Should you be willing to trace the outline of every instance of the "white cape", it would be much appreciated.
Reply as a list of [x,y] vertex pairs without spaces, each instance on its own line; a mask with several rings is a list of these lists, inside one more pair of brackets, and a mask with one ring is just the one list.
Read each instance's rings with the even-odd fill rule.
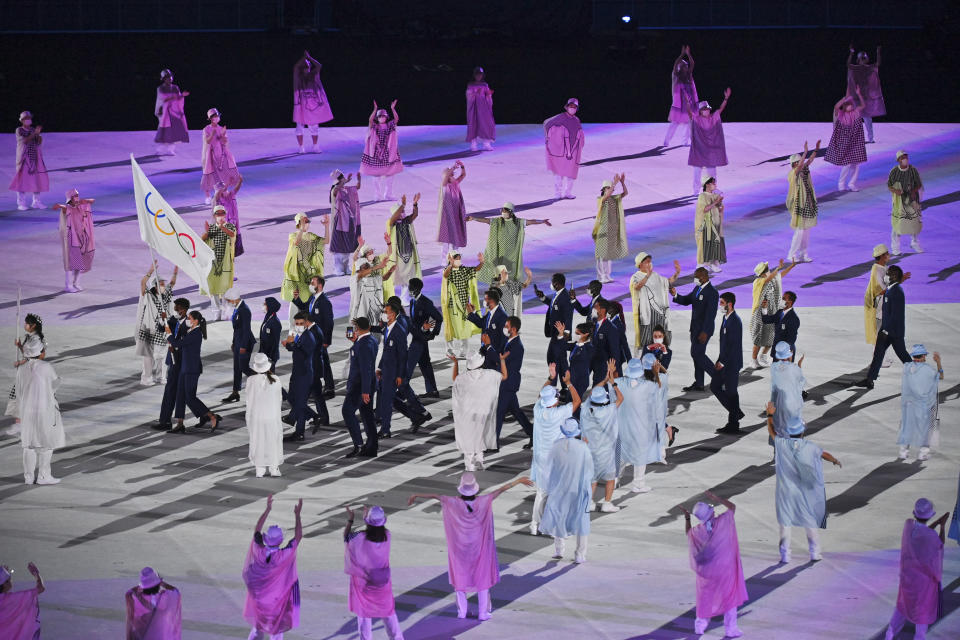
[[17,368],[15,388],[15,399],[11,400],[12,410],[9,406],[7,413],[20,418],[21,442],[23,448],[57,449],[65,446],[65,434],[59,407],[53,391],[59,386],[60,379],[50,364],[38,359],[31,359]]
[[502,373],[489,369],[475,369],[459,373],[453,384],[452,395],[455,439],[457,448],[465,454],[481,453],[485,450],[496,448],[496,408],[499,396],[499,389]]
[[266,374],[255,374],[248,376],[245,389],[246,399],[246,423],[249,434],[249,460],[254,466],[261,467],[279,466],[283,461],[283,425],[281,419],[281,407],[282,385],[278,379],[271,384]]

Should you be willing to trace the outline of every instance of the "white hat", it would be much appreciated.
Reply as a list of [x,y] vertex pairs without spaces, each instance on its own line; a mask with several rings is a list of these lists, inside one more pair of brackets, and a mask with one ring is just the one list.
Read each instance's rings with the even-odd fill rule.
[[791,165],[800,161],[801,157],[800,154],[792,154],[789,158],[789,162]]
[[0,585],[4,584],[12,577],[13,570],[5,565],[0,565]]
[[219,111],[215,108],[212,108],[208,109],[207,114],[208,119],[213,117],[214,116],[219,116],[221,115]]
[[702,178],[701,182],[703,187],[705,187],[710,180],[715,180],[715,176],[706,175]]
[[21,112],[19,116],[19,120],[21,121],[27,118],[31,118],[32,120],[32,114],[30,111],[26,110]]
[[516,211],[515,210],[515,206],[512,202],[508,201],[503,204],[502,209],[506,209],[512,212]]
[[390,208],[390,212],[391,216],[395,214],[401,209],[403,208],[403,204],[399,202],[393,204]]
[[252,358],[250,364],[251,369],[257,373],[265,373],[271,369],[271,364],[270,360],[266,354],[258,351]]
[[161,80],[165,79],[168,76],[172,78],[173,76],[172,72],[168,69],[164,69],[160,72],[160,76]]
[[464,472],[461,476],[458,488],[458,492],[460,495],[469,497],[476,495],[479,491],[479,486],[474,474],[471,472]]
[[698,111],[703,109],[705,108],[710,109],[711,107],[707,100],[703,100],[698,103],[697,107]]
[[222,298],[226,300],[239,300],[241,297],[234,287],[232,287],[222,294]]
[[162,580],[152,567],[144,567],[140,573],[140,586],[144,589],[149,589],[158,586]]
[[755,276],[759,276],[769,269],[769,265],[768,261],[762,261],[758,262],[754,269]]
[[225,206],[221,204],[216,204],[213,208],[213,215],[217,215],[217,214],[221,213],[225,216],[227,212]]
[[565,420],[561,427],[562,434],[568,438],[573,438],[581,434],[580,425],[578,420],[572,417]]
[[335,181],[335,182],[339,180],[339,177],[344,175],[342,171],[338,169],[334,169],[330,174],[330,178]]
[[79,196],[79,191],[75,188],[71,188],[65,192],[65,197],[68,202],[71,198],[75,196]]
[[268,546],[275,547],[280,545],[283,541],[283,530],[277,525],[271,525],[263,536],[263,542]]
[[635,265],[639,268],[640,264],[651,255],[646,252],[642,251],[636,255],[635,260]]
[[877,258],[889,252],[889,251],[886,245],[882,243],[874,246],[872,254],[874,258]]
[[933,517],[936,513],[932,502],[925,498],[921,498],[916,501],[913,513],[914,516],[919,519],[928,519]]
[[449,259],[453,259],[457,256],[461,256],[461,254],[459,250],[451,249],[452,250],[448,251],[447,256]]
[[301,219],[305,218],[309,219],[308,215],[304,212],[299,212],[294,216],[294,220],[296,225],[299,225]]
[[478,352],[474,353],[467,357],[466,361],[466,365],[468,370],[474,370],[482,368],[485,362],[484,356]]
[[656,361],[656,356],[652,353],[645,353],[641,359],[641,366],[644,371],[648,370],[652,370]]
[[910,352],[910,357],[918,357],[928,355],[928,352],[923,344],[914,344]]
[[358,255],[362,257],[364,256],[371,251],[373,251],[373,248],[369,246],[369,245],[365,243],[359,248],[359,252]]
[[569,98],[565,104],[565,106],[574,105],[578,107],[579,109],[579,102],[577,98]]
[[551,407],[557,398],[557,391],[555,387],[551,386],[544,386],[539,393],[539,401],[542,407]]
[[692,514],[701,521],[704,522],[708,520],[714,516],[714,508],[710,505],[701,501],[695,505]]
[[899,162],[899,159],[903,156],[908,156],[907,152],[902,150],[898,150],[896,153],[896,158]]
[[375,116],[377,118],[388,115],[386,110],[381,108],[376,111]]
[[602,188],[612,188],[613,184],[610,180],[604,180],[602,183]]
[[380,506],[373,506],[368,511],[364,518],[365,523],[372,526],[383,526],[386,522],[386,514]]
[[508,272],[508,270],[506,266],[502,264],[500,264],[496,266],[497,273],[498,272]]
[[590,400],[592,404],[597,405],[609,404],[609,393],[602,387],[598,386],[594,387],[590,395]]
[[803,433],[805,429],[805,426],[803,422],[798,420],[796,423],[792,422],[787,425],[787,431],[788,435],[793,436],[799,435]]

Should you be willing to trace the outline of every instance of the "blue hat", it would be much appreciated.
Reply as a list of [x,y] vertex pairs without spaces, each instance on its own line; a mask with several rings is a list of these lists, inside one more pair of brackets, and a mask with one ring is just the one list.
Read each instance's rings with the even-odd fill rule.
[[775,357],[779,360],[788,360],[792,356],[792,352],[789,344],[784,341],[781,341],[776,344],[774,349]]
[[541,406],[548,407],[553,404],[557,397],[557,391],[555,387],[550,386],[546,386],[541,389],[539,394]]
[[914,344],[910,352],[910,357],[918,357],[928,355],[928,351],[926,349],[923,344]]
[[624,372],[625,376],[629,378],[643,378],[643,367],[641,359],[634,358],[629,361]]
[[383,526],[386,521],[386,516],[383,510],[380,506],[373,506],[368,511],[364,519],[365,523],[372,526]]
[[652,370],[656,361],[656,357],[651,353],[646,353],[641,359],[642,370]]
[[609,395],[607,391],[602,387],[595,387],[592,391],[590,397],[591,402],[595,404],[604,404],[609,402]]
[[568,418],[561,426],[561,431],[563,435],[569,438],[575,437],[581,434],[579,422],[574,418]]
[[798,420],[787,425],[787,433],[791,436],[798,435],[802,434],[805,430],[805,424],[801,421]]

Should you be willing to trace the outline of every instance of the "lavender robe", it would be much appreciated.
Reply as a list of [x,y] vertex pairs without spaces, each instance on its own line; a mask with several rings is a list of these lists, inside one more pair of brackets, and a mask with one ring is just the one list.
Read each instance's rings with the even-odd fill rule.
[[899,612],[910,621],[916,624],[932,624],[937,620],[941,596],[940,585],[942,578],[944,546],[936,532],[928,526],[909,518],[905,523],[902,534],[900,564],[900,580],[896,607]]
[[295,539],[287,546],[269,553],[269,549],[262,544],[259,531],[250,544],[242,576],[247,587],[247,596],[243,613],[244,618],[257,629],[266,633],[279,634],[296,627],[299,623],[300,596],[296,560],[297,545]]
[[207,137],[211,135],[214,125],[209,123],[202,131],[203,139],[201,156],[202,172],[201,186],[206,190],[213,191],[218,183],[231,184],[239,178],[239,173],[235,159],[229,147],[228,140],[221,140],[218,136],[214,135],[208,144]]
[[696,618],[707,619],[719,615],[742,604],[748,599],[733,512],[728,510],[719,516],[691,528],[687,533],[690,553],[690,565],[696,574]]
[[720,114],[715,111],[708,116],[694,115],[691,120],[691,143],[688,158],[688,165],[696,167],[713,167],[726,166],[728,162],[726,154],[724,136]]
[[395,603],[392,590],[391,573],[389,563],[391,534],[387,531],[387,541],[378,543],[367,540],[365,532],[361,531],[353,533],[345,545],[345,573],[351,576],[348,602],[350,611],[363,618],[379,618],[388,617],[395,613]]
[[331,210],[333,216],[330,249],[333,253],[352,254],[358,247],[358,239],[361,234],[361,227],[359,197],[359,189],[355,186],[342,186],[336,189],[336,194],[331,188]]
[[438,220],[438,233],[437,242],[448,243],[454,247],[465,247],[467,243],[466,222],[466,209],[462,193],[459,184],[456,179],[452,179],[440,189]]
[[539,530],[552,536],[562,538],[572,535],[584,536],[589,534],[590,526],[591,485],[594,474],[593,460],[587,443],[570,437],[564,437],[554,443],[548,458],[549,478],[544,488],[547,495],[547,499]]
[[544,121],[546,165],[548,170],[556,175],[573,179],[577,179],[582,150],[585,140],[580,119],[565,111]]
[[494,494],[478,495],[473,501],[466,501],[457,496],[440,496],[444,527],[447,543],[449,578],[450,583],[456,591],[479,591],[488,589],[499,582],[500,576],[494,534],[494,525],[492,509]]
[[470,142],[477,139],[495,140],[495,123],[492,110],[493,100],[486,82],[470,82],[466,90],[466,110],[467,128],[466,141]]
[[126,625],[126,640],[181,640],[181,595],[177,589],[168,590],[162,586],[154,605],[151,596],[144,594],[140,586],[128,590],[125,597],[127,614]]
[[35,127],[31,126],[30,128],[18,127],[15,132],[17,145],[16,152],[16,169],[15,174],[9,186],[9,190],[26,193],[35,193],[49,191],[49,180],[41,149],[42,139],[39,135],[27,142],[27,137],[32,133]]
[[184,110],[184,99],[178,86],[172,83],[169,87],[162,83],[157,89],[155,108],[155,116],[159,119],[158,128],[154,142],[166,144],[181,142],[189,142],[188,127]]
[[861,92],[864,100],[863,115],[869,117],[878,117],[886,114],[884,101],[879,78],[878,64],[848,64],[847,87],[847,94],[853,96],[857,95],[857,87]]
[[293,122],[303,125],[315,125],[327,122],[333,119],[332,111],[319,76],[321,69],[320,64],[314,67],[308,72],[298,64],[294,68],[293,77],[294,93]]
[[0,594],[0,629],[4,640],[36,640],[40,638],[40,630],[38,592],[36,588],[25,590]]

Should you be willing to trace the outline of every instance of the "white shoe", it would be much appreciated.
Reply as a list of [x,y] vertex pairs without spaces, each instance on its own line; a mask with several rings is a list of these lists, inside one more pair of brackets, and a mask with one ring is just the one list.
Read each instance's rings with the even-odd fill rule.
[[554,198],[555,200],[559,200],[563,199],[563,196],[561,192],[557,191],[555,191]]
[[822,560],[822,555],[821,551],[818,549],[816,550],[811,552],[810,555],[810,560],[813,562],[818,562]]
[[804,255],[800,262],[805,263],[812,263],[813,259],[807,255]]
[[212,201],[212,199],[210,196],[206,196],[204,200],[204,204],[206,205],[210,205]]
[[465,610],[463,611],[458,611],[457,618],[460,619],[464,619],[467,617],[467,613],[469,613]]
[[751,364],[752,368],[757,369],[763,368],[762,367],[762,366],[755,357],[753,360],[752,358]]
[[36,197],[35,196],[32,200],[31,204],[31,208],[36,209],[40,209],[44,208],[44,206],[42,202]]
[[578,564],[582,564],[585,563],[586,559],[584,554],[578,553],[576,555],[575,553],[574,563]]
[[29,209],[29,207],[25,204],[18,204],[17,209],[20,211],[25,211]]
[[911,241],[910,245],[913,250],[917,253],[923,253],[924,251],[917,241]]
[[478,139],[475,139],[471,141],[470,150],[473,151],[478,151],[479,149],[479,144],[477,140]]
[[314,144],[312,148],[312,153],[318,153],[316,154],[322,153],[322,151],[317,144]]
[[493,149],[491,142],[487,141],[486,140],[483,144],[483,150],[486,151],[492,151]]
[[853,183],[848,184],[848,190],[852,192],[858,192],[860,191],[858,187]]
[[77,292],[82,291],[85,289],[76,281],[73,282],[73,287]]
[[922,448],[917,458],[917,460],[921,461],[925,461],[929,459],[930,455],[929,454],[929,450],[924,450],[926,449]]
[[265,467],[256,467],[255,470],[255,474],[257,478],[263,478],[265,474]]
[[844,184],[842,183],[838,183],[837,190],[841,192],[847,190]]
[[568,191],[567,193],[563,195],[563,198],[566,199],[574,199],[577,197]]
[[60,483],[60,479],[56,478],[51,475],[50,476],[40,475],[37,479],[36,484],[41,485],[52,485]]
[[555,551],[552,557],[554,559],[559,559],[563,558],[565,547],[565,542],[563,538],[557,538],[555,541]]
[[725,637],[730,638],[737,638],[743,636],[743,632],[738,628],[736,627],[732,629],[725,630]]
[[907,447],[901,447],[899,451],[898,459],[901,460],[907,460],[909,455],[909,448]]
[[766,354],[761,354],[758,360],[759,364],[763,367],[767,367],[771,365],[769,358]]
[[789,551],[785,552],[781,551],[780,556],[780,562],[784,564],[789,563],[790,563],[791,559],[791,555]]
[[634,483],[630,488],[630,491],[636,493],[647,493],[653,490],[652,488],[646,485],[638,485]]
[[27,485],[33,485],[35,480],[34,475],[32,474],[24,474],[24,483]]
[[298,149],[298,154],[305,154],[305,149],[301,144]]
[[600,503],[600,511],[604,513],[611,513],[618,512],[621,508],[610,502],[605,501]]
[[492,616],[493,615],[489,612],[478,613],[478,619],[479,621],[483,621],[490,620]]
[[534,536],[538,536],[538,524],[536,523],[531,523],[529,527],[530,534]]
[[140,382],[140,386],[145,387],[155,386],[154,385],[155,383],[152,379],[148,381],[141,380]]
[[274,466],[269,468],[269,472],[270,476],[275,477],[280,477],[281,475],[279,468],[279,467]]
[[64,287],[64,292],[73,293],[78,292],[78,289],[72,285],[68,285]]
[[708,624],[708,620],[704,620],[696,619],[695,624],[694,631],[695,629],[695,634],[699,635],[703,635],[706,631]]

